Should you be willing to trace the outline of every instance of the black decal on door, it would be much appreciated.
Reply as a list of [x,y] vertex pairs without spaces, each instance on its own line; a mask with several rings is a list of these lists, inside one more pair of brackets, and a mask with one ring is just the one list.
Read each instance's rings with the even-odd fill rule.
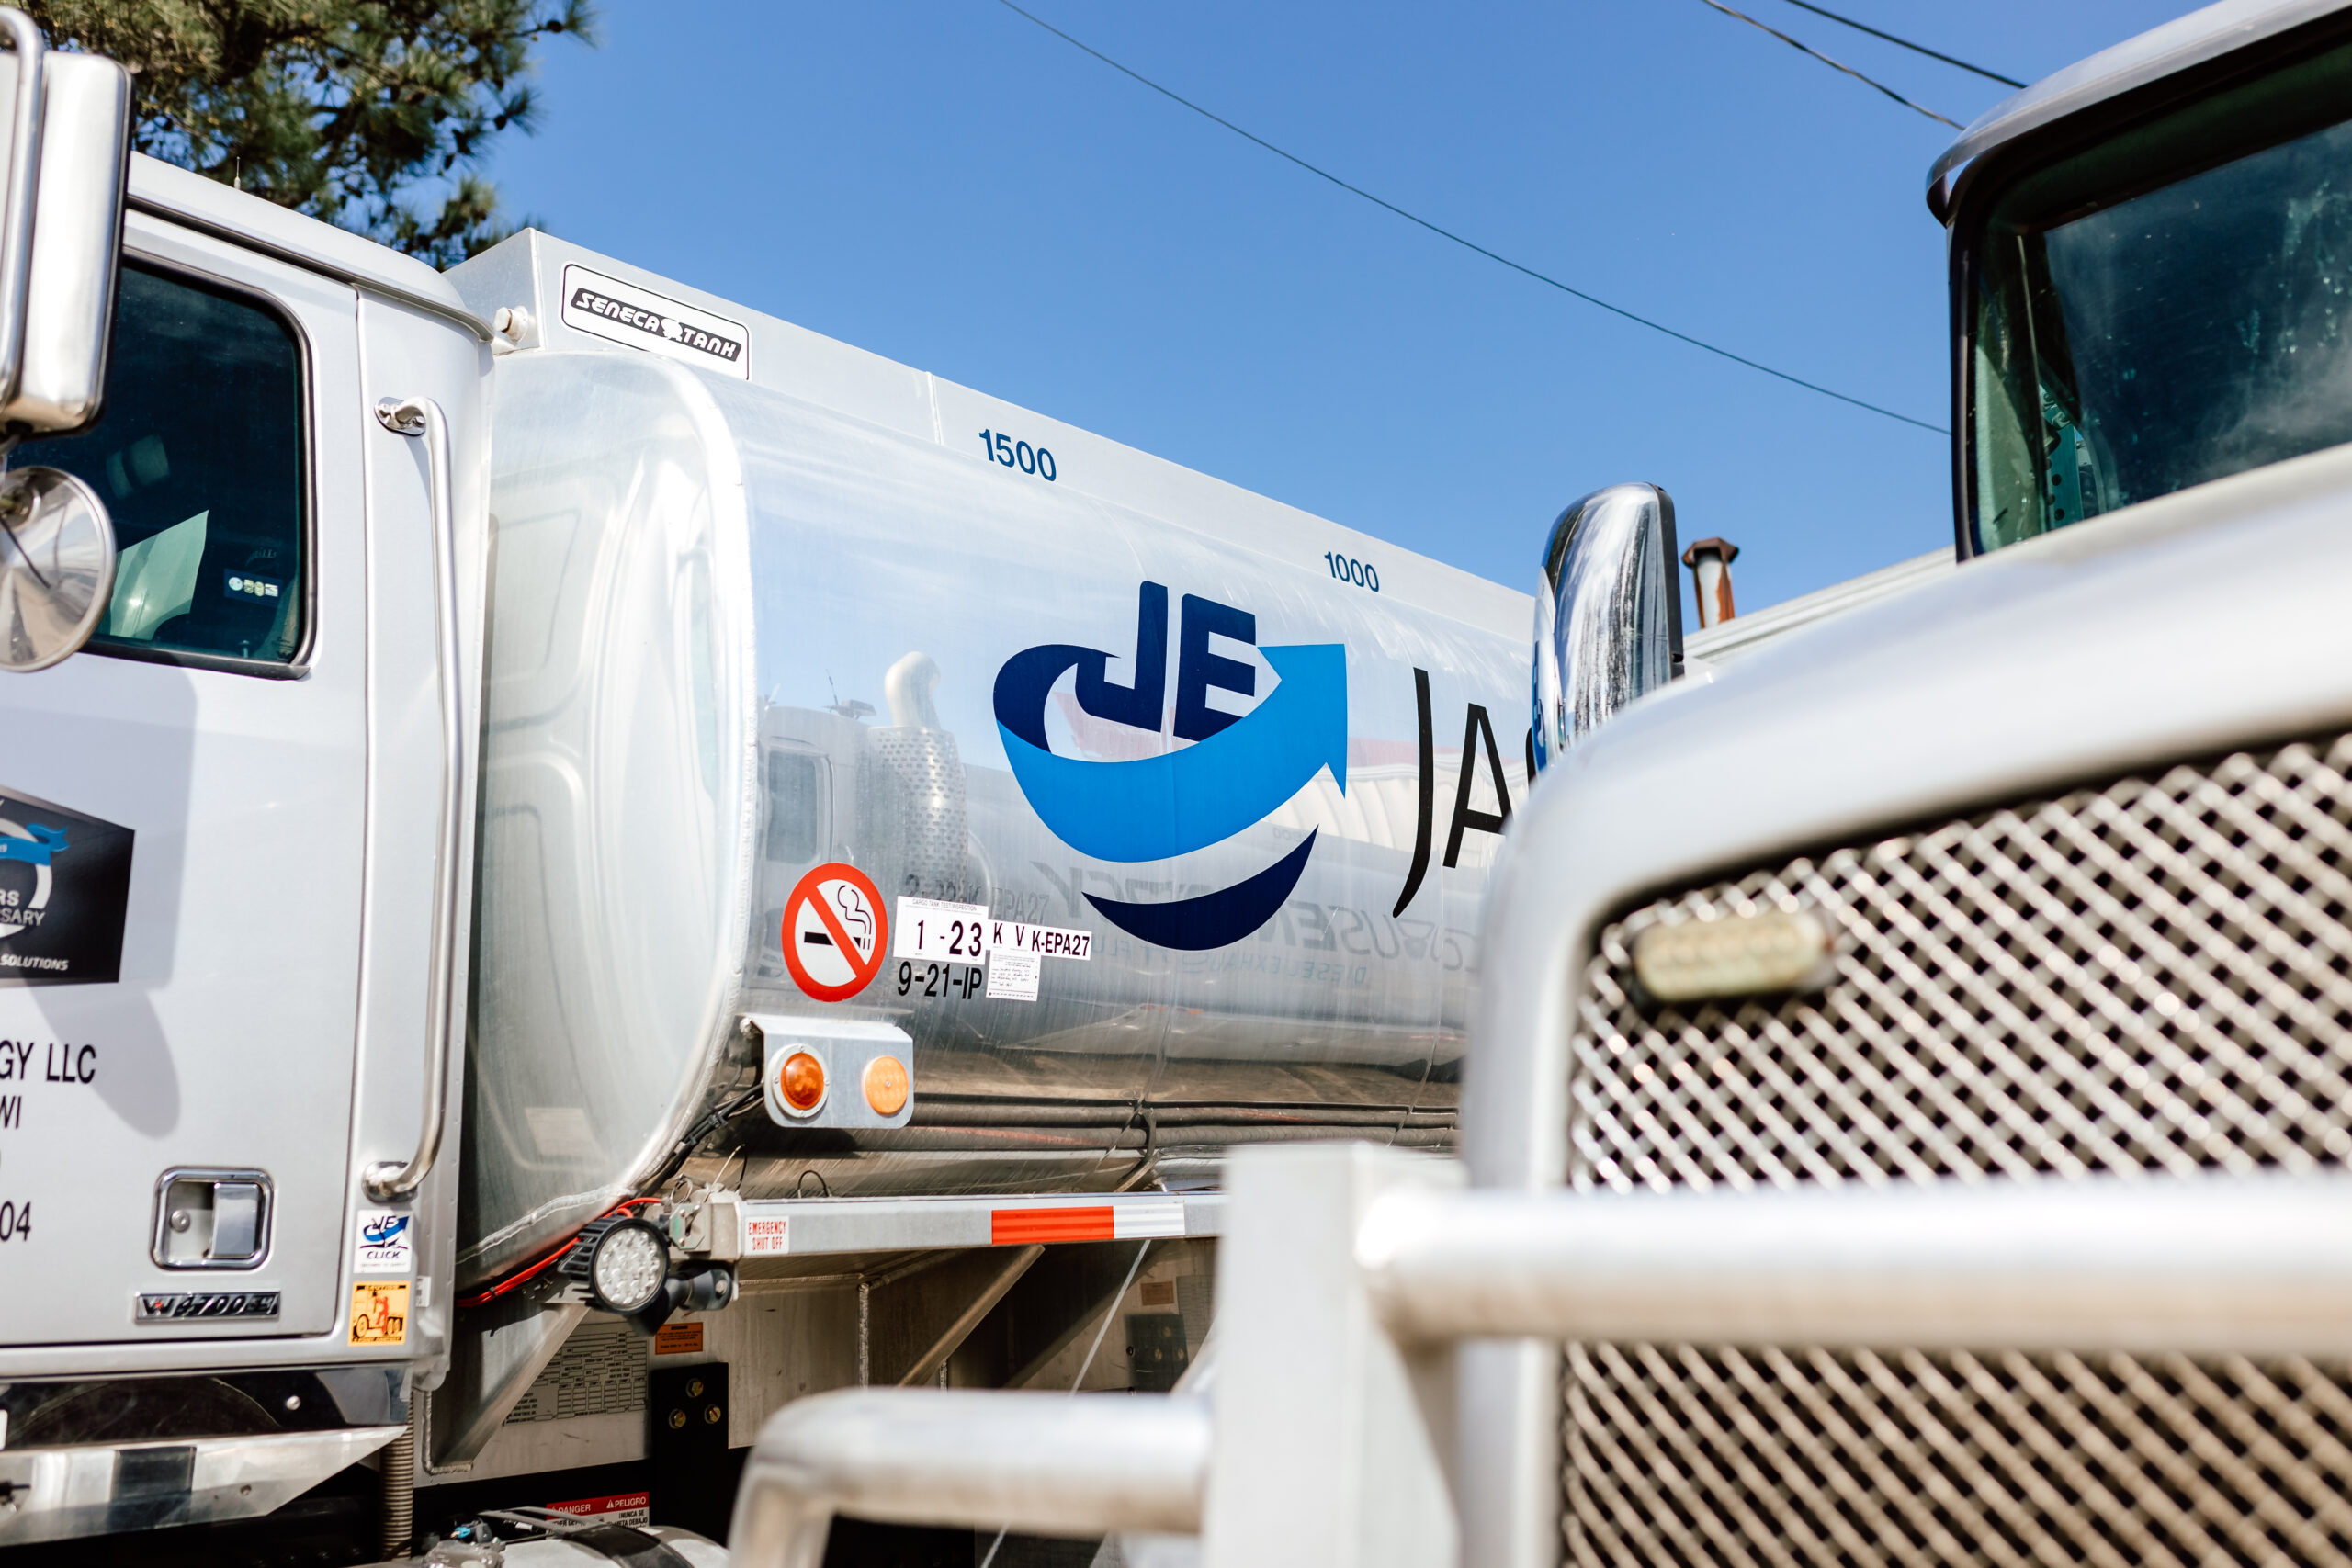
[[104,984],[118,981],[129,893],[134,834],[131,829],[23,795],[0,790],[0,985]]

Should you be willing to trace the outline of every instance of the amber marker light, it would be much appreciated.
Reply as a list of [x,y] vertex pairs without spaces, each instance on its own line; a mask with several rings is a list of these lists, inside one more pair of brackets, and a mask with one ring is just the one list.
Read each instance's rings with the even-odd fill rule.
[[864,1090],[869,1106],[876,1114],[886,1117],[894,1116],[906,1106],[910,1090],[910,1077],[906,1066],[895,1056],[882,1055],[872,1059],[867,1065],[863,1075]]
[[777,1069],[777,1090],[779,1099],[788,1112],[801,1116],[812,1115],[822,1104],[826,1092],[825,1067],[819,1058],[805,1050],[788,1055]]

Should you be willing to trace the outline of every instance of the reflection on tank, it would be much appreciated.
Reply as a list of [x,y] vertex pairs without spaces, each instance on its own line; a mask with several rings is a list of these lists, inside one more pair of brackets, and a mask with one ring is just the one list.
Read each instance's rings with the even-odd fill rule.
[[[1332,581],[1303,540],[1257,552],[780,396],[638,356],[534,355],[501,361],[477,933],[468,1072],[461,1284],[499,1275],[623,1197],[684,1174],[759,1193],[1087,1190],[1154,1172],[1170,1183],[1213,1179],[1208,1157],[1229,1142],[1340,1134],[1430,1145],[1449,1140],[1476,959],[1473,934],[1485,871],[1529,773],[1510,716],[1525,686],[1526,600],[1476,584],[1443,613],[1408,600],[1409,557],[1384,561],[1384,596]],[[992,918],[1091,934],[1091,958],[1042,957],[1034,1000],[988,996],[979,966],[890,954],[863,990],[829,1003],[800,991],[783,956],[786,906],[800,880],[826,865],[853,867],[881,892],[982,908]],[[895,1024],[912,1039],[913,1111],[906,1127],[852,1131],[775,1125],[762,1107],[749,1015],[849,1017]],[[1230,940],[1150,941],[1131,933],[1156,912],[1268,883],[1294,874]],[[1064,795],[1049,823],[1031,795],[1047,773]]]
[[[1316,834],[1320,847],[1306,875],[1264,927],[1235,949],[1194,954],[1153,947],[1104,924],[1085,896],[1139,901],[1203,895],[1211,886],[1091,866],[1058,846],[1035,853],[1036,821],[1007,769],[966,768],[930,700],[941,672],[928,654],[910,651],[885,674],[890,725],[871,725],[854,704],[825,710],[768,707],[761,727],[769,798],[755,1003],[762,1011],[803,1010],[780,953],[785,896],[814,866],[837,860],[865,868],[887,893],[975,904],[1033,922],[1097,929],[1091,963],[1047,966],[1049,991],[1034,1005],[942,994],[933,964],[894,960],[861,1003],[914,1037],[921,1094],[913,1129],[859,1138],[860,1148],[940,1151],[957,1146],[962,1130],[985,1128],[989,1148],[1182,1149],[1313,1126],[1367,1127],[1434,1140],[1449,1127],[1474,960],[1473,909],[1459,896],[1401,915],[1389,907],[1413,860],[1420,777],[1413,761],[1351,766],[1346,794],[1324,773],[1266,822],[1273,842],[1286,848]],[[767,1154],[790,1189],[834,1137],[781,1129],[747,1129],[747,1148]],[[1499,839],[1464,833],[1455,863],[1483,869]],[[1524,769],[1500,774],[1503,800],[1478,796],[1498,826],[1507,797],[1524,789]],[[855,780],[844,795],[824,792],[816,780]],[[1097,744],[1122,744],[1098,728]]]

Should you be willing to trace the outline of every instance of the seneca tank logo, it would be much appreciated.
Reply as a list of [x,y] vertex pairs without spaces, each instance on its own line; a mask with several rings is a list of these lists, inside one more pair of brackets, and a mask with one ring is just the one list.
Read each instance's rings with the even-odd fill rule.
[[[1044,716],[1050,691],[1066,671],[1076,671],[1074,699],[1092,717],[1158,732],[1167,699],[1169,591],[1148,581],[1140,589],[1132,685],[1107,680],[1108,653],[1082,646],[1052,644],[1026,649],[1003,664],[994,684],[993,709],[1012,771],[1033,809],[1060,840],[1083,853],[1114,863],[1171,859],[1223,841],[1265,819],[1326,767],[1344,793],[1348,746],[1346,652],[1341,643],[1261,647],[1278,683],[1250,713],[1239,716],[1208,705],[1211,690],[1255,697],[1258,668],[1210,651],[1211,635],[1256,645],[1255,615],[1216,601],[1186,594],[1182,601],[1171,731],[1193,745],[1158,756],[1120,761],[1088,761],[1055,754],[1048,746]],[[1155,944],[1188,951],[1216,948],[1247,937],[1271,917],[1302,876],[1317,837],[1313,833],[1272,866],[1230,887],[1170,902],[1128,902],[1085,895],[1096,910],[1119,930]]]

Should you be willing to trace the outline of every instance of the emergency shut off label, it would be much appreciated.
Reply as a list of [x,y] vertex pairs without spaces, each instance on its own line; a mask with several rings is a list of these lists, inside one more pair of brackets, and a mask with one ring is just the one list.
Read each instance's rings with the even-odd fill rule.
[[29,796],[0,790],[0,985],[111,984],[119,979],[135,834],[131,829]]

